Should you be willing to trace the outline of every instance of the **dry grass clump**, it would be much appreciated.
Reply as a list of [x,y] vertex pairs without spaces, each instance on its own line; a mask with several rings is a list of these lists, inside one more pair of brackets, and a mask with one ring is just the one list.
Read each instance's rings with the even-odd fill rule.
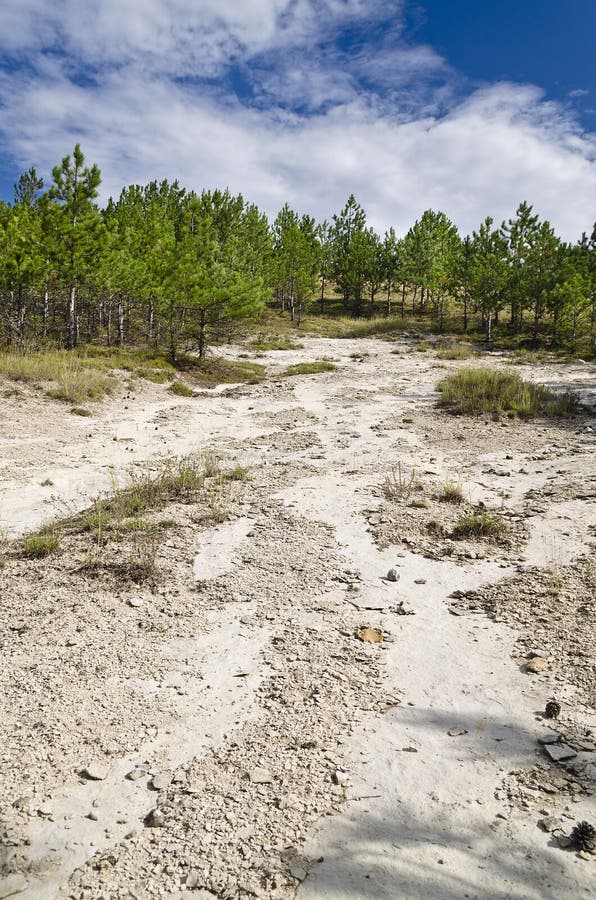
[[308,362],[300,363],[287,367],[282,374],[284,376],[291,376],[309,374],[316,374],[335,370],[337,367],[332,363],[325,361],[316,361],[314,362]]
[[381,486],[385,497],[389,500],[399,500],[408,501],[413,491],[422,490],[422,485],[418,478],[417,471],[414,467],[408,476],[402,469],[400,462],[397,466],[392,468],[385,478]]
[[457,360],[466,359],[474,355],[472,347],[468,344],[464,343],[441,343],[437,349],[437,357],[442,360]]
[[440,393],[439,405],[447,408],[454,413],[472,415],[505,413],[527,417],[536,415],[557,416],[568,415],[578,411],[579,405],[577,398],[571,394],[556,394],[544,387],[523,380],[519,375],[499,370],[480,368],[465,368],[448,376],[437,384],[437,389]]
[[115,379],[88,365],[85,359],[76,354],[61,350],[33,352],[27,355],[11,351],[0,352],[0,373],[14,380],[41,384],[48,383],[56,385],[48,391],[53,398],[66,400],[77,404],[86,400],[96,400],[113,390],[117,383]]
[[446,480],[443,485],[439,499],[445,502],[458,505],[464,502],[463,490],[460,483],[450,480]]
[[289,338],[284,336],[266,335],[262,335],[251,341],[247,346],[252,350],[265,352],[268,351],[286,351],[303,349],[303,344],[295,342]]

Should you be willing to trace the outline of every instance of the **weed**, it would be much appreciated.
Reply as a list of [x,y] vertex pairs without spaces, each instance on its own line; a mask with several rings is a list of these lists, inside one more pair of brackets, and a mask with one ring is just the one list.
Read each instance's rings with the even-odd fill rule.
[[236,464],[232,468],[223,470],[221,476],[223,481],[244,481],[248,480],[249,472],[249,468],[240,464]]
[[26,537],[23,542],[23,557],[33,559],[44,558],[56,552],[60,547],[62,538],[60,534],[53,530],[47,530]]
[[462,516],[457,522],[452,530],[451,537],[457,539],[474,538],[472,537],[485,538],[495,538],[500,536],[504,530],[504,525],[501,520],[484,512],[475,512],[468,515]]
[[286,351],[303,349],[303,344],[297,343],[288,338],[281,336],[263,336],[250,342],[248,345],[252,350],[259,351],[272,351],[277,350],[282,351]]
[[284,376],[290,376],[312,374],[316,374],[335,370],[337,367],[332,363],[325,361],[317,361],[315,362],[308,362],[300,363],[287,367],[282,374]]
[[464,500],[462,487],[460,483],[447,479],[442,486],[442,492],[439,498],[441,500],[456,505],[461,504]]
[[179,380],[176,380],[169,386],[168,391],[177,396],[186,397],[192,397],[194,394],[193,390],[187,385],[183,382]]
[[417,479],[417,473],[414,467],[408,477],[402,472],[401,463],[397,463],[397,467],[393,467],[390,472],[386,477],[382,485],[382,489],[386,499],[407,501],[414,490],[420,489],[420,485]]
[[439,405],[449,408],[454,413],[475,415],[506,412],[513,415],[530,416],[541,414],[549,416],[557,416],[568,415],[578,411],[579,405],[577,398],[571,394],[556,394],[544,387],[524,381],[519,375],[498,370],[475,368],[465,368],[438,382],[437,389],[440,393]]
[[80,407],[74,407],[70,409],[70,413],[82,417],[89,417],[93,414],[88,410],[84,408]]

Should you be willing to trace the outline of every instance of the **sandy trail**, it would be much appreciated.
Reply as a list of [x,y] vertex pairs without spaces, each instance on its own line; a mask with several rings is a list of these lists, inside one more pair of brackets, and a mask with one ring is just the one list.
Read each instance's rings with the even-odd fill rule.
[[[121,478],[125,463],[147,465],[161,456],[215,446],[253,467],[248,501],[229,522],[197,536],[193,573],[219,605],[168,646],[181,695],[176,719],[128,755],[114,760],[108,776],[93,788],[64,779],[27,828],[29,860],[56,860],[39,874],[12,874],[5,883],[24,897],[167,896],[203,887],[222,897],[334,898],[553,898],[590,896],[594,865],[561,847],[537,825],[537,818],[552,812],[573,821],[594,818],[593,794],[537,794],[535,807],[508,802],[501,785],[509,772],[531,768],[542,755],[536,739],[547,727],[536,715],[552,692],[548,672],[530,678],[512,658],[517,633],[503,622],[450,614],[448,595],[499,582],[525,566],[564,565],[590,549],[596,520],[593,501],[559,486],[591,483],[595,432],[588,425],[448,426],[434,409],[434,383],[457,363],[439,364],[433,354],[391,353],[393,345],[372,340],[312,340],[300,351],[266,354],[270,370],[307,359],[335,358],[339,371],[173,401],[153,386],[105,408],[94,423],[67,423],[71,433],[51,433],[36,455],[30,447],[36,422],[20,434],[29,456],[2,491],[1,517],[13,535],[39,524],[56,508],[79,509],[108,484],[111,466]],[[196,841],[194,811],[181,802],[175,809],[181,827],[162,839],[153,828],[130,847],[123,837],[155,805],[155,797],[123,778],[130,769],[151,757],[150,772],[186,770],[214,754],[226,785],[229,747],[239,747],[243,767],[270,766],[299,719],[291,703],[284,706],[279,728],[257,752],[256,732],[269,728],[262,686],[273,678],[303,677],[300,664],[344,684],[344,731],[322,742],[318,759],[343,773],[319,807],[305,790],[303,760],[284,756],[288,782],[276,798],[302,796],[303,822],[287,813],[288,831],[280,836],[282,860],[296,858],[284,880],[264,880],[257,844],[234,861],[221,850],[211,806],[203,800],[201,826],[207,831],[205,875],[189,883],[189,855],[176,857],[178,844]],[[514,512],[529,531],[529,540],[519,546],[431,559],[414,541],[384,546],[377,538],[375,517],[383,519],[381,481],[398,462],[408,471],[415,469],[428,495],[447,478],[459,477],[469,498]],[[579,384],[586,399],[595,398],[594,366],[541,368],[538,379],[559,386]],[[353,650],[341,664],[332,649],[338,633],[351,649],[357,623],[383,629],[385,643]],[[316,716],[336,728],[342,714],[323,693]],[[84,862],[108,847],[115,861],[96,871]],[[272,816],[271,800],[260,787],[252,801],[265,818]],[[378,673],[369,684],[356,672],[361,652]],[[241,809],[228,824],[234,837],[247,829],[248,811]],[[594,729],[594,712],[578,704],[577,721]],[[301,642],[317,640],[325,647],[301,658]],[[219,867],[230,879],[220,888],[206,875]],[[262,874],[244,888],[237,867]],[[391,567],[400,573],[397,584],[383,578]],[[410,607],[408,615],[395,614],[401,600]],[[51,498],[40,481],[52,478]],[[4,440],[17,458],[20,445]],[[279,468],[293,474],[286,485]],[[383,707],[382,697],[401,699]],[[83,879],[68,881],[76,868]],[[190,655],[196,667],[183,668]]]

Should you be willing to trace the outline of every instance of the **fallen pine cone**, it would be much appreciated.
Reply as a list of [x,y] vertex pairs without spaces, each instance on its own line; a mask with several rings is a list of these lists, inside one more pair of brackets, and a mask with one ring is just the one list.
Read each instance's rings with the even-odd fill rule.
[[596,829],[586,821],[582,821],[575,825],[570,834],[570,838],[573,844],[578,850],[587,851],[593,850],[596,844]]
[[553,719],[557,718],[560,714],[561,708],[560,704],[556,700],[552,699],[546,703],[545,712],[544,714],[546,718]]

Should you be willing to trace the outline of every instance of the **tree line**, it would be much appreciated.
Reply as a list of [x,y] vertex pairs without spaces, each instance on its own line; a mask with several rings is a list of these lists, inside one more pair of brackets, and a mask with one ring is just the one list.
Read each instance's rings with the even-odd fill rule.
[[328,312],[330,294],[348,316],[432,316],[440,332],[457,317],[461,330],[467,331],[474,316],[489,342],[496,326],[573,351],[581,343],[596,352],[596,228],[573,244],[561,241],[548,221],[541,221],[527,202],[521,203],[514,217],[498,225],[488,216],[471,235],[461,236],[446,214],[428,209],[401,238],[392,227],[381,236],[367,224],[367,214],[352,194],[340,212],[322,223],[285,205],[272,223],[256,206],[225,190],[186,191],[175,180],[128,186],[102,209],[97,203],[100,175],[97,165],[87,166],[79,145],[52,170],[52,182],[47,191],[33,166],[20,177],[11,203],[0,202],[0,344],[25,350],[52,343],[72,349],[80,344],[99,341],[111,345],[141,342],[167,348],[173,360],[190,348],[203,357],[209,340],[225,334],[236,320],[258,315],[267,302],[274,302],[298,324],[305,310]]

